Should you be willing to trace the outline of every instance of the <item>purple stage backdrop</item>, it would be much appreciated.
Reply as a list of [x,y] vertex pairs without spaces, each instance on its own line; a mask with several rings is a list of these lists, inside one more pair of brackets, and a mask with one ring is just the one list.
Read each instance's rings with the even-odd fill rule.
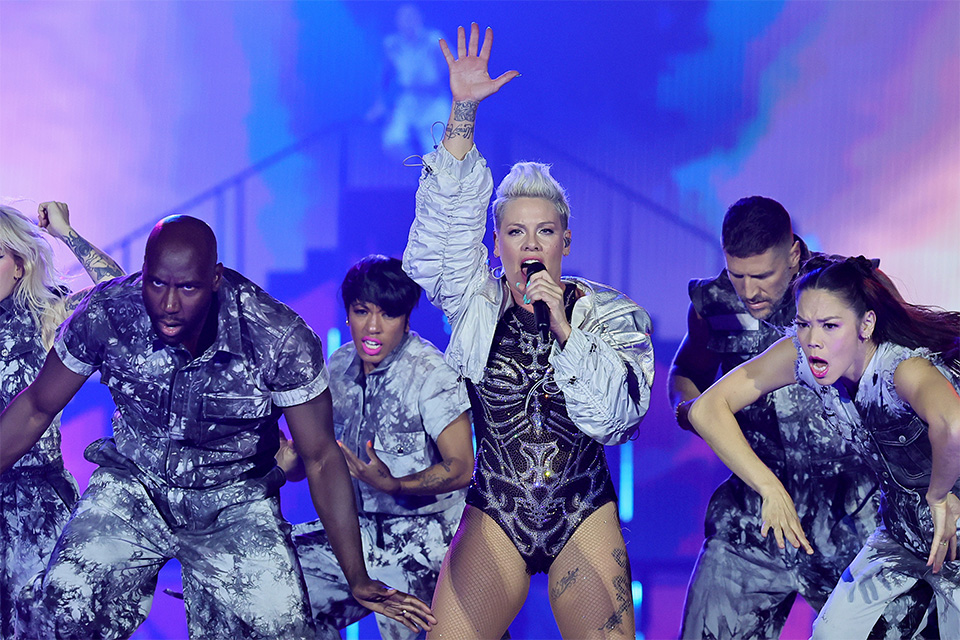
[[[431,46],[413,58],[391,55],[396,32],[421,26],[426,38],[455,38],[457,25],[475,21],[496,31],[491,72],[516,68],[524,74],[480,107],[476,139],[498,181],[516,160],[546,160],[571,193],[573,245],[563,269],[619,287],[647,308],[654,321],[658,368],[653,403],[637,441],[607,452],[617,482],[633,571],[639,638],[675,637],[687,579],[703,537],[702,516],[711,491],[728,473],[699,439],[677,429],[665,397],[666,368],[685,329],[687,280],[720,271],[719,224],[726,207],[740,197],[760,193],[782,201],[812,248],[879,258],[910,301],[960,309],[960,2],[800,2],[424,2],[407,6],[392,2],[0,1],[0,7],[0,194],[4,202],[33,213],[40,200],[68,201],[76,228],[132,270],[138,270],[146,232],[160,216],[179,211],[207,219],[219,234],[223,262],[246,273],[305,316],[331,350],[349,336],[335,292],[348,265],[368,253],[401,254],[412,215],[418,158],[431,144],[429,121],[444,119],[448,98],[441,58]],[[65,461],[84,487],[93,467],[82,459],[83,446],[109,431],[110,396],[93,380],[66,410],[63,429]],[[161,592],[179,589],[179,571],[173,562],[163,570],[151,615],[135,639],[186,638],[182,601]],[[557,638],[542,576],[534,580],[529,601],[511,629],[513,638]],[[303,484],[283,488],[284,513],[293,522],[315,517]],[[443,348],[448,327],[425,302],[411,324]],[[799,601],[783,637],[806,638],[812,610]],[[347,638],[378,638],[372,618],[346,631]]]

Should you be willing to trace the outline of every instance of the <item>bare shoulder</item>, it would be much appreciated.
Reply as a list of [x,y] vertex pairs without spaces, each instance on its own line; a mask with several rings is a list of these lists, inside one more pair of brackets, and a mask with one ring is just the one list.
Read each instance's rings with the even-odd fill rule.
[[932,362],[926,358],[917,356],[905,359],[895,369],[893,379],[898,394],[909,402],[919,393],[925,389],[940,387],[944,389],[953,387],[942,372],[934,366]]

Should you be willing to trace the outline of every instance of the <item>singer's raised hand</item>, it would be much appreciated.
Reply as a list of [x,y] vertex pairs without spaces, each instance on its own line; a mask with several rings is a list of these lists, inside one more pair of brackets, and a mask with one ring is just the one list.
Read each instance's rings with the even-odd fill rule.
[[479,25],[471,23],[469,43],[462,25],[458,29],[457,56],[453,55],[445,40],[441,39],[439,43],[449,68],[451,92],[453,96],[453,103],[450,116],[442,144],[457,158],[462,159],[473,145],[473,140],[477,107],[480,101],[497,92],[505,84],[520,74],[516,70],[510,70],[493,79],[489,76],[488,67],[493,38],[492,29],[487,28],[482,46],[480,46]]
[[493,39],[493,32],[491,28],[486,29],[482,47],[479,46],[480,37],[479,26],[475,23],[471,24],[469,43],[466,39],[464,27],[458,27],[457,57],[454,57],[445,40],[440,39],[440,47],[447,62],[450,73],[450,85],[454,102],[473,101],[477,103],[497,92],[505,84],[520,74],[515,70],[507,71],[494,79],[489,76],[488,66]]

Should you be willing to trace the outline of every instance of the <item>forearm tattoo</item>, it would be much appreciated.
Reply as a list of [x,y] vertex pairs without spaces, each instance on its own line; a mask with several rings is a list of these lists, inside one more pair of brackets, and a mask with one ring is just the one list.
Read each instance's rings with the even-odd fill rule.
[[101,282],[108,279],[124,275],[123,269],[111,258],[99,250],[78,234],[71,228],[66,236],[62,240],[71,250],[95,283]]
[[436,493],[442,493],[451,482],[451,480],[448,476],[446,477],[439,474],[429,473],[425,473],[419,477],[419,484],[421,488]]
[[451,139],[459,137],[469,140],[473,138],[475,125],[471,123],[459,124],[455,126],[448,124],[445,131],[445,136],[447,139]]
[[[417,479],[419,486],[423,489],[431,491],[438,494],[444,492],[448,486],[453,482],[450,476],[451,466],[449,462],[443,460],[435,466],[431,469],[427,469],[420,473]],[[440,466],[444,469],[443,473],[438,472],[436,466]]]
[[466,101],[458,101],[454,103],[454,120],[458,121],[475,122],[476,113],[479,102],[468,100]]

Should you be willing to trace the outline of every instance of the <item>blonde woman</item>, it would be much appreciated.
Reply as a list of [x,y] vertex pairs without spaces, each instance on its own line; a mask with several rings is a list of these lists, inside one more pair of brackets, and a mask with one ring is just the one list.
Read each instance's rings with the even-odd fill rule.
[[[70,225],[67,204],[46,201],[38,207],[39,227],[13,207],[0,206],[0,410],[4,407],[37,376],[51,345],[57,328],[82,296],[71,295],[53,266],[53,253],[41,229],[66,243],[95,282],[122,275],[123,271],[115,262],[80,236]],[[59,416],[28,453],[0,477],[0,638],[14,637],[15,599],[20,589],[31,577],[42,570],[77,497],[77,483],[64,468],[60,450]]]

